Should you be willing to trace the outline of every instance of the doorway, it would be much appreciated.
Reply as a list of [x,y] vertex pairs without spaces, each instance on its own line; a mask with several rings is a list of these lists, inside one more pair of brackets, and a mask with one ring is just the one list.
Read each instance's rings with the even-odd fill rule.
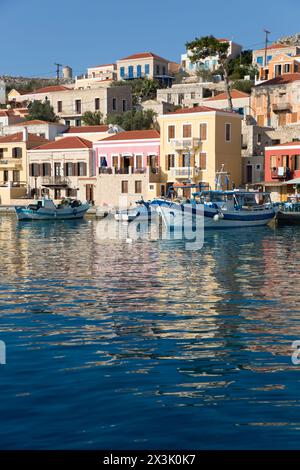
[[247,165],[246,168],[246,183],[252,183],[253,175],[253,169],[252,165]]

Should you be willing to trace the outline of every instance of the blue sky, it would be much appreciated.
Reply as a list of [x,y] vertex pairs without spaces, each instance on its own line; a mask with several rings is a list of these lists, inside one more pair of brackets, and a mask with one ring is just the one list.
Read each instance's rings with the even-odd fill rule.
[[264,0],[250,0],[246,2],[239,0],[191,0],[187,1],[179,0],[0,0],[0,10],[2,45],[0,55],[0,74],[7,74],[33,76],[54,76],[55,72],[54,62],[72,66],[75,74],[83,73],[87,66],[110,62],[134,52],[152,51],[170,60],[180,61],[180,54],[184,52],[184,44],[195,37],[210,34],[220,37],[228,37],[248,48],[262,47],[264,39],[263,29],[267,27],[272,33],[269,39],[274,40],[280,36],[300,31],[299,19],[300,7],[300,0],[273,0],[272,2]]

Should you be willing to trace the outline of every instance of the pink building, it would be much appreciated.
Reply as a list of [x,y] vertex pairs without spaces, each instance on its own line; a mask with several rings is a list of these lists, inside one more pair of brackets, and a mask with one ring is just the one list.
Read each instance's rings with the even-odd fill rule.
[[113,204],[117,207],[121,196],[126,198],[129,204],[134,204],[136,200],[142,197],[146,200],[152,199],[157,196],[165,193],[165,185],[161,179],[160,164],[160,135],[158,131],[154,130],[138,130],[136,131],[126,131],[106,138],[100,141],[94,142],[93,146],[95,154],[95,173],[97,179],[95,195],[96,194],[95,200],[97,205]]
[[149,167],[154,170],[158,168],[160,163],[159,159],[160,155],[160,135],[158,131],[154,130],[138,130],[134,131],[129,131],[114,135],[94,143],[94,147],[96,158],[96,174],[115,172],[114,173],[122,174],[141,173],[146,172],[146,168]]

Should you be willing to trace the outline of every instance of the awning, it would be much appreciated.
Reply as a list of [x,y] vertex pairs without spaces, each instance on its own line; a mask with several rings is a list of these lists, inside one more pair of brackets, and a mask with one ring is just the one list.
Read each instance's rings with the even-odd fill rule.
[[286,181],[284,183],[289,185],[291,184],[296,185],[294,184],[299,184],[300,186],[300,178],[294,178],[294,179]]

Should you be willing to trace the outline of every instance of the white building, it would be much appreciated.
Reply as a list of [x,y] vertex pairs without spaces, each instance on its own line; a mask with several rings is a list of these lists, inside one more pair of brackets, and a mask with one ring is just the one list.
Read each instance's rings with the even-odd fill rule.
[[[218,69],[219,63],[218,55],[214,56],[208,57],[196,63],[192,63],[190,59],[191,55],[192,55],[191,51],[187,51],[186,53],[181,55],[181,66],[187,73],[191,74],[195,74],[198,69],[206,70],[212,72]],[[228,39],[224,38],[220,38],[219,41],[222,42],[229,42],[228,59],[234,59],[240,55],[242,50],[242,46]]]

